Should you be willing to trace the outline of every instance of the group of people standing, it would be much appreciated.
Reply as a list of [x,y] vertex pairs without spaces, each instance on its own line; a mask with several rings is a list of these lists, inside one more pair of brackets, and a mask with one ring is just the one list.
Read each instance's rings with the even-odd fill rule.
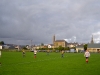
[[[87,49],[84,54],[84,57],[86,58],[86,62],[87,64],[89,60],[88,60],[90,56],[90,53]],[[64,55],[64,50],[61,50],[61,56],[63,59]],[[37,50],[34,50],[34,58],[36,58]],[[23,51],[23,57],[25,57],[25,51],[23,49],[22,53]],[[48,56],[50,51],[48,50],[47,50],[47,54]],[[1,56],[1,51],[0,53],[0,58]]]
[[[86,63],[90,62],[89,61],[90,53],[87,49],[84,54],[84,56],[86,59]],[[64,50],[61,50],[61,56],[63,59],[64,55]],[[34,50],[34,58],[36,58],[37,50]],[[23,57],[25,57],[25,50],[22,50]],[[48,56],[50,51],[48,50],[47,50],[47,54]],[[1,49],[0,51],[0,59],[1,57]],[[1,61],[0,64],[1,66]]]
[[[32,51],[34,52],[34,58],[36,58],[37,50]],[[25,57],[25,50],[22,50],[23,57]]]
[[[85,60],[87,64],[89,61],[90,53],[87,49],[84,54],[84,57],[87,59]],[[64,57],[64,52],[65,51],[61,50],[61,57]]]

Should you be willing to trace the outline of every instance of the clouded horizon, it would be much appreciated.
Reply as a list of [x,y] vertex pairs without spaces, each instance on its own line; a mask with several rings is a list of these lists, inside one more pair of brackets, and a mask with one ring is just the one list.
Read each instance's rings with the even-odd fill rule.
[[32,39],[32,44],[40,44],[42,43],[47,44],[51,44],[52,42],[53,35],[55,35],[57,40],[61,40],[64,39],[68,41],[66,42],[72,42],[87,43],[91,41],[91,38],[93,34],[95,44],[96,43],[100,43],[100,4],[100,0],[0,0],[0,41],[4,41],[6,43],[14,44],[18,44],[23,45],[30,44]]

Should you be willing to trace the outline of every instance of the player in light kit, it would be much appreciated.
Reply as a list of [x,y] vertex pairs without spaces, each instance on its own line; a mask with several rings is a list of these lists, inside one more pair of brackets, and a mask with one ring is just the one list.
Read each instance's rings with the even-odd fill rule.
[[90,57],[90,53],[87,49],[84,54],[84,55],[86,59],[86,63],[88,63],[89,60],[87,59]]
[[36,58],[37,50],[34,50],[34,58]]

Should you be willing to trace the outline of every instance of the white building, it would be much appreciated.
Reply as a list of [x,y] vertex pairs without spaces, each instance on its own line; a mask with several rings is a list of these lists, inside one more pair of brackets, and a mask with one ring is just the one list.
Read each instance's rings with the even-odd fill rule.
[[2,45],[0,45],[0,49],[2,49]]

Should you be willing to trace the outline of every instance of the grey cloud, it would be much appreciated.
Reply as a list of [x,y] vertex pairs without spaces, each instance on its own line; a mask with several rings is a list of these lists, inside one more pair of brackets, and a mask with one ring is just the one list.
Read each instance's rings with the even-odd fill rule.
[[[100,4],[99,6],[100,2],[99,0],[62,0],[64,1],[58,0],[19,0],[8,0],[10,1],[5,0],[1,0],[0,5],[0,26],[0,40],[2,40],[8,43],[23,44],[29,44],[31,39],[32,40],[34,41],[34,44],[45,43],[52,43],[52,37],[55,33],[56,37],[56,39],[74,39],[73,36],[77,37],[76,38],[76,42],[89,42],[93,33],[95,33],[100,32],[99,27],[100,21],[99,23],[100,17],[100,8],[99,10]],[[99,36],[98,34],[98,37],[95,37],[95,39],[98,38]],[[74,40],[70,41],[73,42]]]

